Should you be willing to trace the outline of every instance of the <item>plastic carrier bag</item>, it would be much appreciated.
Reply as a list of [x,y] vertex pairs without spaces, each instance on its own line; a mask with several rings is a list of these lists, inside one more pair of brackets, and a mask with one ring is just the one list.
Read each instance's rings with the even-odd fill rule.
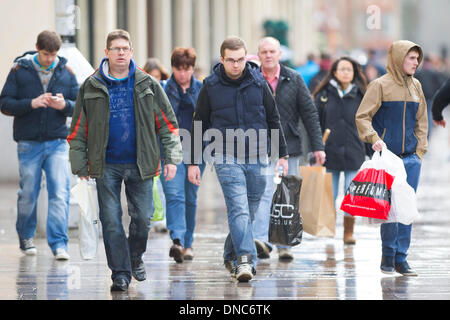
[[281,183],[277,184],[277,187],[272,199],[269,229],[269,242],[275,244],[293,246],[297,245],[301,243],[303,230],[301,216],[299,210],[299,202],[301,185],[302,181],[299,177],[292,175],[282,176]]
[[364,162],[348,189],[341,205],[341,210],[357,216],[361,216],[369,218],[366,222],[370,224],[398,222],[404,224],[410,224],[419,217],[414,189],[406,182],[407,174],[402,159],[397,156],[386,148],[379,152],[375,152],[371,160]]
[[165,215],[164,210],[159,194],[157,183],[160,176],[158,175],[153,178],[153,195],[154,209],[153,216],[151,220],[152,221],[160,221],[164,220]]
[[99,219],[98,215],[99,209],[98,204],[96,184],[92,179],[88,181],[79,179],[76,185],[71,190],[72,195],[80,207],[79,228],[79,245],[81,257],[86,260],[94,259],[96,256],[99,238]]

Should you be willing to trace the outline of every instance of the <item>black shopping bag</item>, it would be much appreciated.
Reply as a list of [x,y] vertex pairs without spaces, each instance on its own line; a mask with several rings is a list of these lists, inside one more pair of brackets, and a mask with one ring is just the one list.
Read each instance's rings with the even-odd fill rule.
[[299,177],[292,175],[283,176],[280,184],[278,184],[272,200],[270,216],[269,235],[269,242],[275,244],[293,246],[297,245],[301,243],[303,230],[302,221],[299,209],[299,200],[302,180]]

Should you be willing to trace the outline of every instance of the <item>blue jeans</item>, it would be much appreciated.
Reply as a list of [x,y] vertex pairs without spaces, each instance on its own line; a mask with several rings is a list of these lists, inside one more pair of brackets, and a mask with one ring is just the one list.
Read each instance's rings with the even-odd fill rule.
[[[185,248],[191,248],[193,243],[194,231],[196,223],[197,197],[198,187],[188,180],[188,165],[183,163],[177,165],[177,171],[175,177],[171,180],[166,182],[163,176],[160,177],[164,192],[166,201],[166,223],[167,227],[170,231],[170,236],[172,240],[179,239],[181,245]],[[201,164],[199,166],[202,175],[205,168],[205,164]]]
[[[150,227],[150,221],[154,211],[153,204],[153,178],[142,180],[136,164],[106,164],[105,170],[103,178],[96,178],[99,206],[99,216],[102,224],[103,238],[107,258],[108,266],[112,271],[112,280],[119,276],[126,278],[130,283],[131,277],[131,263],[135,261],[138,262],[146,250],[148,234]],[[122,182],[124,182],[129,214],[131,218],[129,229],[128,240],[122,222],[121,190]]]
[[65,139],[57,139],[43,142],[33,141],[18,141],[18,153],[20,180],[20,189],[18,193],[17,209],[18,215],[16,225],[16,229],[20,239],[34,238],[37,222],[37,201],[41,185],[42,169],[45,172],[48,195],[47,241],[53,253],[59,248],[67,249],[68,237],[68,221],[70,189],[70,176],[68,152],[68,145]]
[[[252,227],[253,227],[254,238],[259,240],[265,243],[268,247],[272,249],[272,245],[268,239],[268,233],[270,221],[270,213],[272,200],[275,188],[273,180],[275,169],[275,162],[270,168],[266,177],[266,186],[263,194],[261,198],[260,204],[255,216]],[[288,175],[294,175],[299,176],[299,157],[288,157]],[[288,246],[277,245],[277,248],[291,248]]]
[[257,254],[253,236],[252,224],[262,196],[266,186],[266,172],[268,168],[267,162],[259,162],[255,164],[241,164],[237,162],[237,159],[228,157],[223,164],[214,163],[217,176],[222,188],[227,208],[229,232],[224,245],[224,260],[234,261],[236,265],[238,257],[247,256],[251,258],[252,265],[255,266],[257,261]]
[[[327,172],[333,173],[332,174],[332,182],[333,196],[334,202],[333,202],[335,205],[339,190],[340,174],[342,172],[344,172],[344,195],[346,191],[351,182],[358,172],[358,170],[342,170],[344,171],[329,169],[327,167]],[[351,217],[351,215],[347,213],[344,212],[345,215]]]
[[[384,256],[395,257],[395,262],[400,263],[406,261],[407,253],[410,245],[411,237],[412,224],[406,225],[399,223],[383,223],[380,228],[382,244],[382,255]],[[403,159],[407,175],[407,182],[416,192],[418,185],[421,167],[421,162],[417,155],[413,154]]]

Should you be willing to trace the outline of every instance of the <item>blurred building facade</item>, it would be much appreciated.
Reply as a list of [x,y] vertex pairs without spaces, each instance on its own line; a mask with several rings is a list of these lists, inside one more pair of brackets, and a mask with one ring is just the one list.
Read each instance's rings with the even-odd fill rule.
[[[440,35],[448,29],[449,22],[444,15],[450,12],[450,0],[433,0],[434,7],[419,0],[75,0],[76,45],[95,69],[104,55],[107,34],[113,29],[122,28],[130,31],[134,49],[134,58],[141,68],[148,57],[158,57],[165,67],[170,71],[170,54],[176,46],[193,46],[198,54],[197,66],[207,75],[212,65],[219,60],[219,47],[224,38],[230,35],[240,36],[246,41],[250,54],[256,54],[258,40],[266,34],[263,25],[268,19],[285,22],[288,26],[287,40],[293,65],[303,63],[308,53],[318,53],[322,51],[337,55],[359,48],[387,49],[392,41],[405,37],[438,51],[450,41]],[[33,50],[37,34],[44,29],[55,30],[56,0],[31,1],[27,0],[0,1],[0,30],[2,42],[2,59],[0,63],[0,88],[4,84],[14,58],[29,50]],[[17,180],[16,143],[12,139],[12,118],[0,116],[0,129],[3,134],[0,145],[4,155],[15,155],[0,158],[0,180]],[[434,19],[433,14],[442,18]]]
[[[214,63],[219,60],[220,43],[229,35],[241,36],[246,42],[250,53],[256,53],[258,40],[265,35],[263,24],[266,19],[284,20],[289,26],[288,39],[293,56],[293,62],[298,64],[307,53],[317,47],[312,17],[314,3],[309,0],[87,0],[76,0],[76,45],[95,69],[104,56],[107,35],[112,29],[123,28],[130,32],[134,49],[134,58],[139,66],[143,66],[147,58],[152,56],[160,59],[166,68],[170,71],[170,56],[173,49],[178,46],[191,46],[195,48],[198,56],[197,65],[206,75]],[[55,30],[55,0],[30,1],[26,0],[0,1],[0,11],[1,37],[4,44],[0,66],[0,86],[2,88],[15,57],[28,50],[34,50],[36,38],[39,32],[46,29]],[[15,180],[19,177],[16,156],[16,145],[12,138],[12,118],[0,116],[0,127],[3,137],[0,141],[0,148],[13,156],[0,158],[0,180]]]

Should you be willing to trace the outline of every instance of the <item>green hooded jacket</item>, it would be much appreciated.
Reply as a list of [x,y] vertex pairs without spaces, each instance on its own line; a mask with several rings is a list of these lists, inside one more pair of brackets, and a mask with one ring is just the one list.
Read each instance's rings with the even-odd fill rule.
[[[161,142],[166,164],[179,164],[182,160],[182,151],[177,120],[166,94],[158,82],[140,69],[136,69],[135,73],[134,96],[134,104],[137,151],[137,165],[142,179],[152,178],[160,173],[160,152],[158,136]],[[70,147],[69,156],[73,175],[81,176],[89,176],[93,178],[102,178],[104,174],[106,151],[108,142],[110,109],[107,86],[95,77],[101,77],[98,70],[94,74],[85,80],[79,91],[69,132],[68,140]]]

